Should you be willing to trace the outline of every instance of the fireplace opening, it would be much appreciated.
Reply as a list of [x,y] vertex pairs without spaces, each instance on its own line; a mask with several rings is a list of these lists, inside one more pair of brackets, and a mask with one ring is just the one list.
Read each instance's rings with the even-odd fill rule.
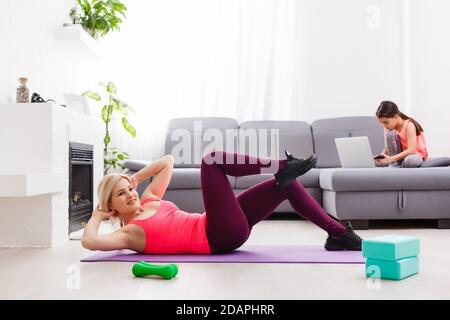
[[91,216],[93,208],[93,146],[85,144],[70,142],[69,145],[69,234],[82,228],[83,228]]

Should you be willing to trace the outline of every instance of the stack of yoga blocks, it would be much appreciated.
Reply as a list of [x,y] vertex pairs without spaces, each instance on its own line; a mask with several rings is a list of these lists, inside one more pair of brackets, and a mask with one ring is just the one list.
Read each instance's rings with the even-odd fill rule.
[[415,274],[419,272],[419,261],[420,243],[419,238],[410,236],[390,235],[382,236],[363,240],[362,247],[362,253],[366,260],[366,277],[371,278],[378,278],[396,280],[400,280]]

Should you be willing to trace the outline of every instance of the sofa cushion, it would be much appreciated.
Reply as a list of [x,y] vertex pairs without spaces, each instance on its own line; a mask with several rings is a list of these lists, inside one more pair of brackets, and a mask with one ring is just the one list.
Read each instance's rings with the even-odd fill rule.
[[423,163],[421,166],[422,167],[439,167],[450,166],[450,158],[448,157],[436,157],[432,158],[428,157]]
[[150,163],[152,161],[145,160],[141,160],[129,159],[124,161],[123,165],[127,168],[136,172],[142,169]]
[[[170,183],[169,184],[168,189],[174,190],[175,189],[201,189],[200,170],[199,168],[174,168]],[[227,176],[232,188],[235,184],[235,177]]]
[[[306,188],[305,186],[305,189],[312,198],[316,200],[318,204],[322,206],[322,191],[319,187],[311,188]],[[274,212],[290,212],[294,213],[296,212],[290,203],[291,202],[287,199],[283,201],[274,209]],[[245,188],[239,189],[237,188],[233,190],[236,196],[238,196],[244,192],[248,190]],[[297,214],[302,215],[297,212]]]
[[[245,189],[250,187],[265,180],[273,178],[273,174],[260,174],[258,175],[244,176],[236,178],[236,182],[235,187],[237,189]],[[312,169],[305,174],[297,178],[300,183],[306,188],[317,188],[320,186],[319,181],[320,170]]]
[[320,168],[341,167],[341,165],[338,154],[334,139],[339,138],[349,137],[348,133],[337,131],[317,131],[313,134],[314,138],[314,151],[318,158],[316,168]]
[[[311,129],[308,123],[301,121],[281,121],[248,121],[240,123],[239,132],[239,147],[238,152],[262,157],[271,157],[279,159],[286,159],[284,152],[286,149],[296,157],[300,158],[309,157],[313,152],[313,145]],[[271,133],[278,136],[278,140],[276,137],[272,137]],[[252,141],[252,133],[255,137]],[[262,137],[264,140],[259,139]]]
[[316,168],[324,168],[341,167],[334,139],[336,138],[347,137],[368,136],[373,155],[382,151],[384,147],[384,133],[383,128],[378,122],[376,117],[372,116],[360,116],[358,117],[347,117],[322,119],[312,122],[311,126],[314,144],[314,151],[318,157]]
[[333,191],[379,191],[402,190],[441,190],[450,189],[450,167],[441,167],[439,168],[366,168],[344,169],[340,168],[330,169],[322,169],[320,172],[320,185],[322,189]]
[[[164,148],[164,153],[173,155],[175,159],[175,168],[199,168],[203,155],[213,150],[235,150],[237,143],[238,122],[235,119],[223,117],[186,117],[171,119],[168,124]],[[229,136],[232,141],[226,141],[227,131]]]

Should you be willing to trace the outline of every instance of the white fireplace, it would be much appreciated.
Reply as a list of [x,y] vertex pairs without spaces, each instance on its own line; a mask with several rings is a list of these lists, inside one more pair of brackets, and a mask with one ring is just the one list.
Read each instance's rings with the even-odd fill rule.
[[0,118],[2,122],[0,129],[0,247],[46,247],[53,246],[68,239],[69,227],[69,203],[71,196],[69,192],[69,143],[76,143],[93,146],[93,204],[97,203],[96,187],[103,176],[103,148],[104,124],[100,118],[86,115],[52,103],[28,103],[26,104],[0,104]]

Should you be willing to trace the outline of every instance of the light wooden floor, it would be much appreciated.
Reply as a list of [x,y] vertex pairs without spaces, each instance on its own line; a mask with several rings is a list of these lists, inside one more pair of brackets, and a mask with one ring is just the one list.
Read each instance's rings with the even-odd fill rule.
[[[364,277],[364,265],[310,264],[179,264],[179,275],[171,280],[166,280],[151,278],[135,278],[130,274],[132,263],[127,262],[79,263],[80,259],[91,253],[82,248],[79,241],[71,240],[53,248],[43,249],[0,249],[0,299],[214,299],[396,299],[450,299],[450,230],[442,230],[416,227],[415,229],[376,229],[357,232],[364,238],[386,234],[416,235],[421,238],[420,274],[400,281],[383,280],[375,282]],[[264,221],[254,228],[249,244],[323,244],[326,233],[305,221]]]

